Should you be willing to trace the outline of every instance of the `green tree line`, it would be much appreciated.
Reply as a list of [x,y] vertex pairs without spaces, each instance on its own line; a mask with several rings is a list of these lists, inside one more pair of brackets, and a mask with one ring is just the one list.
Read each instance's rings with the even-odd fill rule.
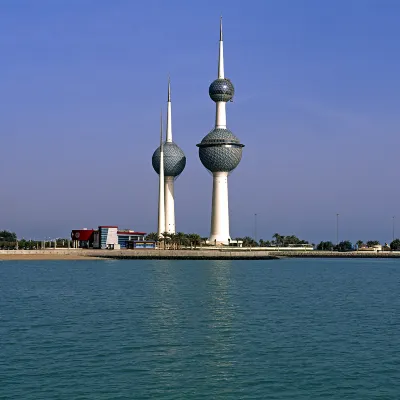
[[[153,232],[148,234],[145,238],[147,240],[153,240],[157,242],[165,248],[172,249],[178,249],[190,247],[197,248],[206,244],[207,238],[195,233],[186,233],[180,232],[173,234],[166,232],[159,238],[158,234]],[[16,233],[5,230],[0,231],[0,249],[42,249],[45,243],[45,248],[54,247],[54,242],[57,248],[67,248],[71,243],[71,239],[65,238],[57,238],[55,242],[32,240],[18,239]],[[243,247],[269,247],[274,246],[285,247],[292,245],[310,244],[308,241],[301,239],[294,235],[283,235],[276,233],[272,236],[272,240],[267,240],[261,239],[257,241],[253,238],[248,236],[234,238],[243,242]],[[312,244],[317,250],[332,251],[351,251],[365,246],[372,247],[381,243],[377,240],[373,240],[365,241],[359,240],[354,244],[350,240],[345,240],[335,245],[330,241],[322,241],[316,246]],[[389,246],[392,251],[400,251],[400,239],[398,238],[392,241]]]
[[[364,247],[371,248],[380,244],[379,240],[370,240],[365,242],[359,239],[355,244],[348,240],[344,240],[336,245],[329,241],[322,241],[317,245],[316,249],[326,251],[352,251]],[[400,251],[400,239],[394,239],[389,245],[390,250],[395,251]]]
[[191,233],[187,234],[182,232],[175,233],[177,234],[165,232],[159,237],[157,233],[153,232],[148,234],[145,238],[145,240],[152,240],[157,242],[165,248],[172,249],[180,249],[184,247],[191,247],[196,248],[206,243],[207,238],[203,238],[199,235],[195,233]]
[[64,238],[58,238],[54,241],[50,241],[48,240],[44,241],[36,240],[18,239],[16,233],[5,230],[0,231],[0,250],[14,250],[18,249],[25,250],[31,250],[40,249],[44,246],[46,248],[53,247],[55,242],[57,248],[68,248],[68,241],[70,245],[72,240]]
[[[147,240],[153,240],[160,243],[168,248],[178,249],[184,247],[192,246],[196,248],[202,245],[205,245],[208,239],[197,234],[188,234],[180,232],[173,234],[166,232],[161,236],[159,238],[157,233],[153,232],[144,237]],[[243,247],[257,247],[280,246],[282,247],[292,245],[309,244],[308,241],[300,239],[294,235],[285,236],[277,233],[272,236],[272,241],[260,239],[258,242],[253,238],[248,236],[242,237],[237,237],[233,240],[243,242]]]

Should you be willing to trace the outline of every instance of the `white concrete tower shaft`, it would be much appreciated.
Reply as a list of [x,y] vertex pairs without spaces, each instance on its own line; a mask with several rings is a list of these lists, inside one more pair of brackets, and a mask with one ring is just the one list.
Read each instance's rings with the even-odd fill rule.
[[164,160],[163,137],[163,132],[162,115],[161,111],[161,121],[160,144],[160,156],[159,179],[159,192],[158,215],[158,237],[161,237],[165,231],[165,204],[164,181]]
[[172,116],[171,97],[171,89],[170,78],[168,81],[168,89],[167,108],[167,118],[166,137],[166,141],[170,143],[172,142]]
[[[229,214],[228,191],[228,172],[213,172],[213,187],[212,202],[211,225],[211,232],[209,240],[210,244],[229,244],[230,239],[229,226]],[[216,103],[216,117],[215,128],[226,129],[226,102],[220,101]],[[219,58],[218,67],[218,79],[224,79],[224,63],[223,44],[222,21],[222,16],[220,22]]]
[[212,212],[211,215],[211,234],[209,240],[210,244],[229,244],[230,239],[229,228],[229,215],[228,192],[228,172],[213,172]]
[[[218,128],[226,129],[226,102],[220,101],[216,103],[216,118],[215,127]],[[220,22],[220,28],[219,51],[218,74],[218,79],[225,79],[224,72],[224,63],[223,44],[222,21],[222,16]]]
[[[169,233],[175,233],[175,218],[174,195],[174,176],[165,176],[165,231]],[[172,143],[172,118],[171,95],[171,89],[170,80],[169,78],[168,85],[167,115],[166,140],[166,142]]]

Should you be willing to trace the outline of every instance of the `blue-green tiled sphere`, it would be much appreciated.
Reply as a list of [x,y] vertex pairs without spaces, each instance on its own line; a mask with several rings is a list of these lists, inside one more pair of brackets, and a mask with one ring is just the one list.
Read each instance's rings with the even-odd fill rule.
[[209,94],[211,99],[215,102],[227,102],[233,98],[235,92],[234,87],[232,83],[229,79],[225,78],[223,79],[217,79],[210,84],[209,90]]
[[200,144],[196,144],[199,148],[199,156],[201,161],[205,168],[212,172],[230,172],[236,168],[240,162],[242,157],[242,149],[244,145],[240,143],[239,139],[228,129],[215,128],[207,135],[203,139]]
[[[182,150],[173,142],[164,142],[164,175],[176,177],[181,174],[185,167],[186,163],[186,158]],[[159,174],[160,158],[160,147],[158,147],[153,154],[152,159],[152,164],[155,171]]]

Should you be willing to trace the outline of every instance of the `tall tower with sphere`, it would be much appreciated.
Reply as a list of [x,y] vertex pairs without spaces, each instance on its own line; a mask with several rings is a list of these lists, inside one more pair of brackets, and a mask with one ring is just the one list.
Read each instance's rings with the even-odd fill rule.
[[163,144],[163,157],[161,153],[161,145],[154,151],[152,158],[152,164],[155,171],[160,174],[161,159],[163,158],[164,176],[164,201],[165,223],[165,228],[163,232],[176,233],[175,222],[174,187],[174,182],[178,176],[182,173],[186,165],[186,159],[185,155],[178,145],[173,142],[172,137],[172,117],[171,94],[171,85],[169,79],[168,84],[167,117],[166,140]]
[[209,94],[211,98],[216,104],[216,109],[215,128],[202,139],[201,143],[197,144],[199,148],[199,156],[202,163],[213,175],[212,209],[211,220],[211,230],[209,241],[212,244],[229,244],[230,240],[229,219],[228,188],[228,175],[237,167],[241,160],[242,156],[242,149],[244,146],[239,140],[226,126],[226,103],[232,100],[234,93],[234,87],[232,83],[224,74],[224,57],[223,50],[222,17],[220,23],[219,57],[218,68],[218,78],[212,82],[209,88]]

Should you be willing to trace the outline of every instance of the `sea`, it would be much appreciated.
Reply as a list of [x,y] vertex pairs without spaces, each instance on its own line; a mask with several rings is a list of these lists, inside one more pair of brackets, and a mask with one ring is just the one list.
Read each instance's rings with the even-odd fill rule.
[[363,399],[400,400],[400,260],[386,259],[282,259],[251,261],[81,260],[77,261],[0,261],[0,399],[30,400],[181,399],[264,399],[288,400],[333,399]]

